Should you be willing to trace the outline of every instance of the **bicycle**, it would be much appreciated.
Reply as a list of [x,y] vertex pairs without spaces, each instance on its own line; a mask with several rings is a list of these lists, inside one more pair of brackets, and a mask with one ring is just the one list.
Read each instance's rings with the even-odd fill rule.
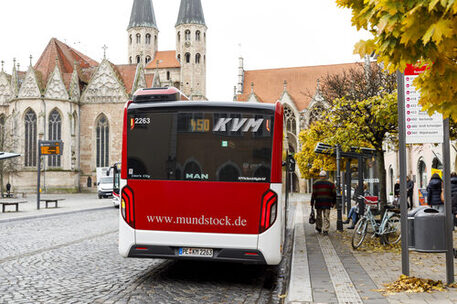
[[379,201],[372,201],[362,196],[357,197],[364,200],[366,207],[366,211],[360,220],[359,220],[354,228],[352,239],[352,247],[355,249],[359,248],[363,242],[369,229],[372,234],[372,237],[379,236],[381,244],[395,244],[399,242],[401,238],[400,228],[401,226],[400,217],[396,211],[392,211],[396,206],[387,205],[383,216],[380,222],[375,219],[371,210],[373,206],[377,206]]

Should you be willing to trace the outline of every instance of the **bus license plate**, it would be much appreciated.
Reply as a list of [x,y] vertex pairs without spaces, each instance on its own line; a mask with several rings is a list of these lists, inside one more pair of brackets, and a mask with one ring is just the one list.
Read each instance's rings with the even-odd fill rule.
[[179,248],[179,256],[201,257],[212,257],[213,255],[213,249],[201,248]]

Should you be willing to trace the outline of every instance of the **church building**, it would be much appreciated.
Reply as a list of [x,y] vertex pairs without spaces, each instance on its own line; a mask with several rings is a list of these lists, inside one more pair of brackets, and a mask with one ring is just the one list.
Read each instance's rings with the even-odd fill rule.
[[0,75],[0,151],[21,153],[21,157],[5,161],[0,170],[0,182],[6,184],[8,180],[15,192],[36,192],[38,155],[37,150],[38,140],[61,140],[64,144],[62,156],[42,156],[42,170],[41,183],[43,191],[62,192],[95,191],[96,167],[108,167],[121,159],[121,148],[123,109],[126,102],[138,88],[178,86],[190,99],[206,100],[206,38],[207,28],[200,0],[181,0],[176,25],[176,50],[158,51],[159,34],[152,0],[134,0],[130,19],[127,29],[128,58],[126,64],[115,64],[104,58],[100,63],[53,37],[36,63],[31,62],[24,72],[15,61],[11,75],[1,68]]

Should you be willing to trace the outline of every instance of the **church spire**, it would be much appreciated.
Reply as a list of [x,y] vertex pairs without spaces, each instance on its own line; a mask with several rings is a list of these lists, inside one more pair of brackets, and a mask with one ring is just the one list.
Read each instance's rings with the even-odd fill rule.
[[202,7],[201,0],[181,0],[180,8],[176,26],[183,24],[197,24],[206,25]]
[[134,27],[152,27],[157,29],[156,20],[152,0],[134,0],[129,24],[127,29],[130,29]]

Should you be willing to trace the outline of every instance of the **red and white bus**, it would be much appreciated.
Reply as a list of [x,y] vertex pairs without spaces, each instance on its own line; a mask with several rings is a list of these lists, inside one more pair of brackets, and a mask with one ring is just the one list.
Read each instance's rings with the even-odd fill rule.
[[280,264],[285,239],[286,217],[282,180],[283,140],[283,109],[280,103],[272,104],[196,101],[176,101],[186,99],[176,88],[146,89],[136,92],[132,100],[126,104],[124,118],[121,176],[121,212],[119,232],[119,251],[123,257],[201,259],[256,263],[273,265]]

